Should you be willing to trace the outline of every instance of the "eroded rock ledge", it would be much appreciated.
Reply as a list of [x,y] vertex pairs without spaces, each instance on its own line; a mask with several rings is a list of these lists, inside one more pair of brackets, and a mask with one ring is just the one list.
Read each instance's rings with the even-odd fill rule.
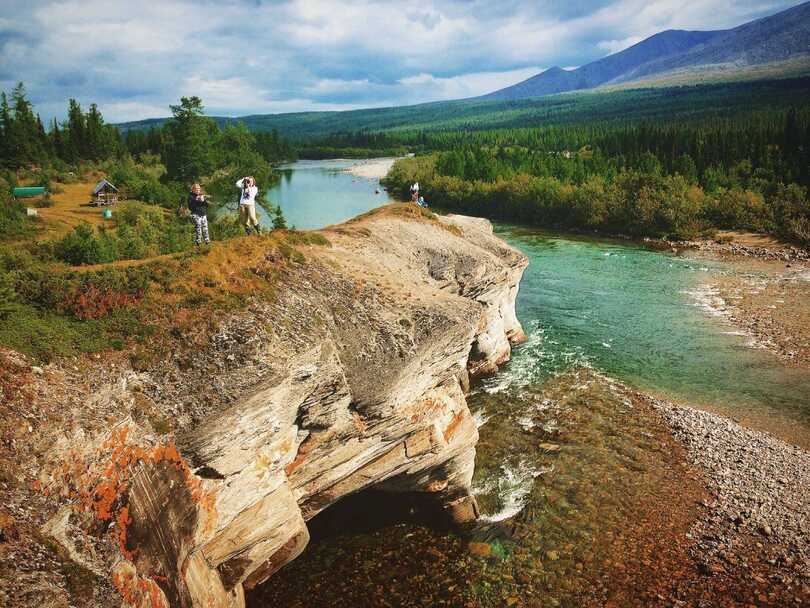
[[[392,492],[420,492],[432,496],[449,519],[460,524],[477,518],[477,507],[470,490],[478,434],[464,398],[470,375],[493,371],[510,356],[510,344],[524,337],[513,306],[527,258],[495,237],[488,221],[454,215],[436,220],[407,218],[390,211],[370,214],[324,231],[332,246],[306,248],[306,260],[286,269],[274,294],[243,312],[222,319],[219,331],[193,358],[177,355],[156,368],[138,373],[126,369],[94,396],[123,414],[93,435],[75,427],[54,446],[41,483],[53,487],[77,472],[92,491],[83,496],[89,511],[101,511],[112,524],[117,551],[75,541],[82,536],[82,518],[64,505],[45,527],[83,567],[111,578],[127,604],[134,606],[243,607],[243,589],[258,584],[301,553],[309,539],[306,521],[344,496],[372,486]],[[149,420],[153,410],[171,416],[173,433],[161,434]],[[271,272],[275,253],[270,251],[266,267],[251,270]]]

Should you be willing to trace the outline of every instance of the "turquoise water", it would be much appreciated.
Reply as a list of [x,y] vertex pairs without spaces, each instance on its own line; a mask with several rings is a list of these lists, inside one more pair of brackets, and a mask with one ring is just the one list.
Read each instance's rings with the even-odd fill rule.
[[[605,374],[637,389],[716,411],[805,446],[810,445],[810,373],[790,368],[737,331],[710,306],[712,281],[725,274],[756,272],[727,262],[653,251],[629,242],[584,238],[498,224],[495,232],[530,257],[517,300],[517,312],[528,337],[498,373],[477,382],[467,400],[479,427],[473,490],[483,514],[478,536],[490,541],[494,558],[472,558],[464,540],[453,535],[408,525],[386,526],[377,531],[342,534],[312,543],[305,553],[248,596],[248,606],[334,607],[429,605],[490,607],[506,605],[509,596],[528,600],[524,605],[573,607],[606,605],[613,579],[618,589],[631,579],[617,578],[614,557],[639,544],[637,513],[652,512],[656,527],[683,494],[693,497],[666,455],[669,436],[658,419],[633,403]],[[276,193],[288,219],[300,227],[320,227],[379,205],[374,182],[334,172],[349,162],[297,164]],[[641,591],[654,594],[657,583],[665,590],[669,574],[678,575],[681,563],[666,571],[657,558],[661,536],[648,539],[663,583],[637,582]],[[641,597],[632,605],[648,605]]]
[[[346,173],[344,170],[360,161],[336,159],[338,160],[299,161],[278,167],[283,176],[278,184],[267,192],[266,197],[272,204],[280,206],[289,225],[301,229],[317,228],[341,222],[377,206],[390,202],[388,195],[379,185],[379,180],[361,177]],[[265,210],[260,208],[258,212],[263,225],[270,225],[270,220]]]
[[[500,236],[530,256],[518,297],[517,312],[529,339],[514,351],[513,358],[498,374],[484,380],[481,388],[488,393],[515,391],[546,380],[552,374],[576,365],[588,365],[640,389],[699,406],[705,406],[793,440],[786,428],[810,436],[810,375],[805,371],[787,368],[775,356],[752,345],[750,337],[739,335],[706,304],[713,276],[739,271],[728,262],[703,260],[649,250],[633,243],[561,235],[527,228],[504,225],[495,226]],[[282,180],[266,194],[271,203],[280,205],[289,224],[301,228],[316,228],[338,223],[391,200],[376,180],[346,174],[345,169],[359,161],[345,160],[298,161],[281,167]]]
[[786,367],[774,356],[753,344],[751,338],[738,333],[707,304],[713,276],[738,271],[729,263],[666,254],[623,242],[566,237],[518,227],[498,226],[500,236],[527,254],[531,261],[522,281],[517,303],[518,315],[530,339],[515,350],[512,361],[498,374],[483,381],[482,388],[487,392],[515,390],[544,380],[551,374],[576,364],[589,365],[639,389],[710,408],[744,421],[754,421],[778,434],[777,426],[810,428],[810,373]]

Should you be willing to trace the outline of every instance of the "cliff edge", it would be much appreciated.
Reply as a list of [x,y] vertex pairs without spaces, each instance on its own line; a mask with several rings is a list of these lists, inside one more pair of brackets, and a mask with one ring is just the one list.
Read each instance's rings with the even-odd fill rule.
[[6,458],[15,459],[16,482],[6,487],[10,531],[18,522],[17,556],[26,555],[24,521],[37,522],[35,538],[54,565],[21,574],[8,583],[4,605],[119,605],[143,607],[243,607],[244,593],[300,554],[309,540],[307,521],[343,497],[370,487],[392,492],[416,492],[430,498],[449,521],[460,524],[477,518],[477,506],[470,490],[478,431],[464,400],[470,376],[493,371],[510,356],[510,344],[524,338],[513,307],[527,258],[494,236],[487,220],[458,216],[436,217],[408,205],[392,205],[318,232],[323,238],[271,242],[247,263],[238,257],[242,239],[219,245],[230,250],[210,261],[220,273],[268,278],[268,288],[251,296],[246,306],[214,310],[204,326],[169,328],[180,347],[140,367],[119,356],[33,368],[16,353],[3,353],[25,382],[25,400],[36,420],[9,443]]

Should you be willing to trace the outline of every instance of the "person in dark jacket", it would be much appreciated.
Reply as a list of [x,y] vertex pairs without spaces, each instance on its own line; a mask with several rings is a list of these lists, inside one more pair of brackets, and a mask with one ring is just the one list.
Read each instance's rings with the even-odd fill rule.
[[192,185],[187,202],[191,217],[195,227],[195,244],[199,246],[204,239],[205,245],[210,243],[208,228],[207,210],[208,204],[208,197],[202,193],[201,185],[196,183]]

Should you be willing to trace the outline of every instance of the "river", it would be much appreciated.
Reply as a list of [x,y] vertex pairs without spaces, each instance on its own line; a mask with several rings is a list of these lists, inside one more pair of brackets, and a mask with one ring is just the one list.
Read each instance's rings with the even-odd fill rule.
[[[251,606],[500,605],[516,593],[524,600],[536,593],[551,605],[577,606],[586,590],[598,605],[617,569],[611,557],[630,520],[635,521],[650,495],[663,501],[668,487],[673,499],[688,490],[671,477],[674,464],[667,464],[664,433],[653,422],[637,414],[621,382],[641,391],[715,411],[805,447],[810,446],[810,374],[786,366],[748,336],[736,331],[713,305],[712,277],[754,270],[722,260],[652,251],[636,243],[562,235],[518,226],[496,225],[496,233],[530,257],[520,289],[516,310],[529,340],[514,349],[512,360],[497,373],[475,384],[468,400],[480,428],[474,487],[486,524],[479,533],[493,554],[474,559],[460,538],[406,522],[319,541],[251,597]],[[275,193],[289,221],[303,228],[333,223],[382,203],[387,198],[374,193],[377,183],[342,173],[344,160],[293,164]]]
[[[316,161],[302,160],[276,167],[282,175],[280,181],[266,193],[266,198],[271,204],[280,206],[288,224],[299,229],[309,229],[339,223],[375,207],[391,201],[386,191],[379,186],[379,179],[346,172],[353,166],[364,166],[368,161],[333,159]],[[258,212],[263,225],[268,226],[272,223],[265,210],[260,206]],[[381,163],[390,159],[374,159]]]

